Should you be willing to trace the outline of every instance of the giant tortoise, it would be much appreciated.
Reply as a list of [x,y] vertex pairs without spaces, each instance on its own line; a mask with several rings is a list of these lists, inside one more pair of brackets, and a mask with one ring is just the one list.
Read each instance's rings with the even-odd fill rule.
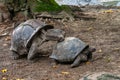
[[22,54],[26,53],[29,55],[27,56],[28,60],[29,60],[33,59],[35,55],[36,54],[39,47],[43,43],[46,41],[53,40],[57,41],[61,41],[64,40],[64,36],[65,32],[59,29],[54,29],[54,27],[50,25],[46,25],[46,24],[38,20],[33,19],[29,19],[31,20],[28,20],[22,23],[17,26],[16,27],[13,31],[12,36],[11,42],[11,46],[10,50],[12,51],[12,58],[15,59],[19,59]]
[[96,51],[95,50],[95,48],[88,47],[90,46],[88,45],[84,42],[78,38],[72,37],[66,37],[64,41],[60,42],[58,42],[54,48],[52,53],[50,57],[51,58],[54,60],[56,61],[54,62],[61,62],[59,63],[64,62],[64,63],[68,62],[66,63],[71,62],[72,63],[71,65],[72,69],[74,67],[80,66],[78,65],[83,61],[87,61],[91,59],[92,57],[92,52]]

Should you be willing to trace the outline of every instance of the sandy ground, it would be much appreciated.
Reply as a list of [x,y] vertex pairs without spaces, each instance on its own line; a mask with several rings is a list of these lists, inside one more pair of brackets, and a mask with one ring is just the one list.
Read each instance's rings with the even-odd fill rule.
[[[118,74],[120,74],[120,29],[120,10],[115,10],[106,12],[103,10],[90,10],[87,13],[91,14],[92,16],[96,18],[97,19],[92,19],[86,20],[82,19],[80,20],[76,20],[72,22],[68,21],[63,23],[58,21],[50,21],[50,24],[54,25],[57,29],[58,28],[62,29],[66,31],[66,36],[74,36],[79,38],[97,49],[95,53],[94,52],[92,61],[81,64],[79,67],[75,68],[70,68],[70,65],[68,64],[61,64],[53,65],[52,66],[51,61],[48,56],[45,56],[38,58],[39,59],[35,62],[30,62],[25,58],[24,58],[17,60],[13,60],[11,59],[11,55],[9,50],[10,46],[10,36],[8,36],[0,37],[0,80],[45,80],[78,80],[86,74],[94,72],[108,72]],[[0,30],[1,34],[6,32],[2,31],[13,24],[11,23],[1,23],[0,26]],[[51,51],[47,51],[50,53],[47,55],[50,55]]]

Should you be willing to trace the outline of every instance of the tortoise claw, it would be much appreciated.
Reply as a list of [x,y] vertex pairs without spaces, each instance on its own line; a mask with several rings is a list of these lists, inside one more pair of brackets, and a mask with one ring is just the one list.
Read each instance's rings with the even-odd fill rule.
[[78,65],[71,64],[70,68],[74,68],[80,66]]
[[18,53],[14,52],[12,52],[12,59],[15,60],[19,59],[20,57],[20,55]]

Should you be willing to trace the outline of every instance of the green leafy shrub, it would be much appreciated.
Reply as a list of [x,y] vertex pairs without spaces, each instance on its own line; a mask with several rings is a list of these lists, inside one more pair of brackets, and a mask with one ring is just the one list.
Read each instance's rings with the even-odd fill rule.
[[53,0],[40,0],[36,2],[35,10],[36,12],[47,11],[49,12],[54,11],[61,11],[62,10],[61,6],[60,6]]
[[36,5],[34,9],[35,12],[40,12],[44,11],[51,12],[59,12],[63,10],[65,10],[67,12],[71,12],[70,7],[65,5],[61,6],[58,5],[55,1],[56,0],[37,0],[36,3]]

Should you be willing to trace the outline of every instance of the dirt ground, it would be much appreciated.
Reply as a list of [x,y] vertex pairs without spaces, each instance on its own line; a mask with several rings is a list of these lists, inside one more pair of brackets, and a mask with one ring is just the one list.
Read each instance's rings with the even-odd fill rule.
[[[0,37],[0,80],[46,80],[79,80],[79,79],[87,74],[95,72],[108,72],[118,74],[120,74],[120,28],[120,11],[119,9],[111,10],[107,11],[103,9],[99,10],[92,10],[92,9],[87,12],[86,13],[93,16],[93,17],[97,19],[92,19],[86,20],[88,19],[82,19],[76,20],[72,22],[68,21],[67,22],[55,21],[50,21],[49,23],[53,25],[57,28],[58,28],[62,29],[66,31],[66,36],[72,36],[77,37],[84,41],[91,46],[96,48],[96,52],[93,55],[93,59],[89,62],[84,63],[82,64],[78,67],[74,68],[70,68],[70,65],[68,64],[62,64],[52,65],[50,60],[48,56],[44,56],[39,58],[36,62],[30,62],[25,58],[24,58],[17,60],[13,60],[11,59],[11,55],[9,50],[10,46],[10,36],[6,36]],[[1,23],[0,26],[0,35],[2,35],[4,33],[9,32],[6,30],[5,32],[4,30],[9,27],[11,27],[12,23],[11,22],[9,23]],[[51,52],[49,51],[49,56]],[[10,29],[9,29],[10,31],[12,30]]]

